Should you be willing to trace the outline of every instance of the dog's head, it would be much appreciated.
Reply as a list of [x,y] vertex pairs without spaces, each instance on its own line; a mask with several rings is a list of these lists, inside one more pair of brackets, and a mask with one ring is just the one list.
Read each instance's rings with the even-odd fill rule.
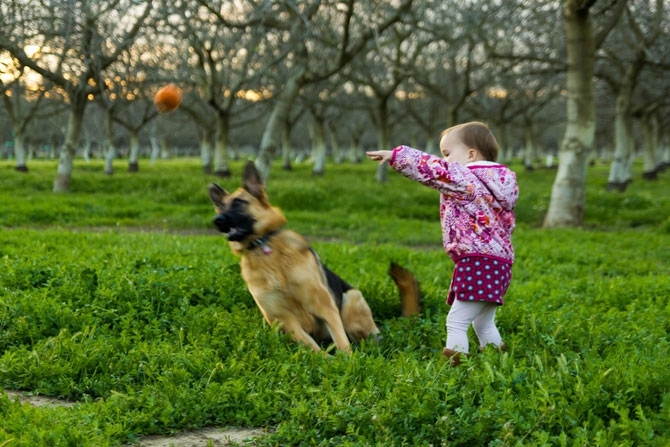
[[287,221],[279,209],[270,204],[260,175],[254,163],[249,161],[244,170],[242,186],[232,193],[228,193],[225,189],[214,183],[209,185],[208,192],[217,214],[214,220],[215,226],[228,237],[230,242],[240,243],[242,247],[248,243],[280,228]]

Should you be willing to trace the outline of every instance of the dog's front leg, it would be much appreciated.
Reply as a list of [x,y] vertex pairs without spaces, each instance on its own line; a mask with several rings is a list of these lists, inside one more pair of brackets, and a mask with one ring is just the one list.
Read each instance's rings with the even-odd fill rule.
[[291,319],[292,320],[285,321],[282,328],[285,331],[290,333],[295,340],[308,346],[317,352],[322,351],[320,347],[316,342],[302,327],[299,321]]
[[331,337],[338,349],[346,353],[350,353],[350,343],[344,328],[340,313],[333,301],[328,290],[322,288],[315,291],[316,296],[319,296],[313,308],[309,310],[316,316],[324,321]]

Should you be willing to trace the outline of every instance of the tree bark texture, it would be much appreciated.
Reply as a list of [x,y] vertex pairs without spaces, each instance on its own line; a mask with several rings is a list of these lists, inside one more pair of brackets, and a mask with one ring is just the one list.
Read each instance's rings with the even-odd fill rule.
[[285,87],[279,95],[265,128],[262,138],[259,154],[256,164],[263,181],[266,185],[269,178],[272,162],[275,158],[279,149],[283,129],[286,123],[290,109],[303,84],[307,61],[303,58],[299,58],[300,64],[286,82]]
[[13,143],[14,145],[13,149],[15,158],[15,170],[21,172],[28,172],[28,168],[26,162],[26,154],[25,135],[22,129],[14,129],[14,139]]
[[634,141],[632,131],[633,123],[630,108],[630,102],[632,91],[632,85],[626,82],[617,95],[616,101],[615,122],[615,145],[614,156],[610,168],[607,189],[610,191],[615,191],[624,192],[628,185],[632,179],[632,164],[634,153],[633,147]]
[[69,116],[68,124],[64,144],[60,154],[56,177],[53,186],[53,192],[68,192],[70,188],[73,165],[73,161],[76,154],[77,146],[83,123],[83,116],[85,107],[85,103],[82,105],[76,104],[72,106]]
[[319,176],[323,175],[325,173],[326,151],[325,130],[323,118],[319,116],[317,117],[313,117],[311,132],[312,140],[312,153],[311,157],[314,163],[312,171],[312,175]]
[[565,0],[563,13],[567,45],[567,126],[559,153],[559,164],[556,178],[553,184],[549,207],[544,222],[544,228],[561,227],[576,227],[583,223],[585,204],[585,184],[587,163],[593,148],[595,133],[594,72],[595,44],[589,10],[580,8],[581,2],[577,0]]
[[643,115],[641,119],[641,124],[643,147],[643,179],[648,180],[653,180],[657,179],[659,173],[662,169],[662,162],[660,140],[659,136],[660,122],[656,110]]

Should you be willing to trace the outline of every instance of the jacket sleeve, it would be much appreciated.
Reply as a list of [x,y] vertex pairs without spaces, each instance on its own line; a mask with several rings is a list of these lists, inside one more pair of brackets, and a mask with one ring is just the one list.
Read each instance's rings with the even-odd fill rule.
[[457,163],[449,163],[440,157],[417,150],[407,146],[400,146],[394,149],[390,164],[393,169],[404,176],[439,191],[443,194],[462,200],[473,200],[475,193],[475,182],[476,178],[469,169]]

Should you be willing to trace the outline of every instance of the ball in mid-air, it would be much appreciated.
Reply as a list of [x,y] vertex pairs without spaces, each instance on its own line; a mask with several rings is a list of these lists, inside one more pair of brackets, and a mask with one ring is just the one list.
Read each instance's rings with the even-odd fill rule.
[[156,108],[159,113],[171,112],[177,109],[181,102],[182,98],[182,91],[176,84],[168,84],[158,90],[154,98],[154,103]]

